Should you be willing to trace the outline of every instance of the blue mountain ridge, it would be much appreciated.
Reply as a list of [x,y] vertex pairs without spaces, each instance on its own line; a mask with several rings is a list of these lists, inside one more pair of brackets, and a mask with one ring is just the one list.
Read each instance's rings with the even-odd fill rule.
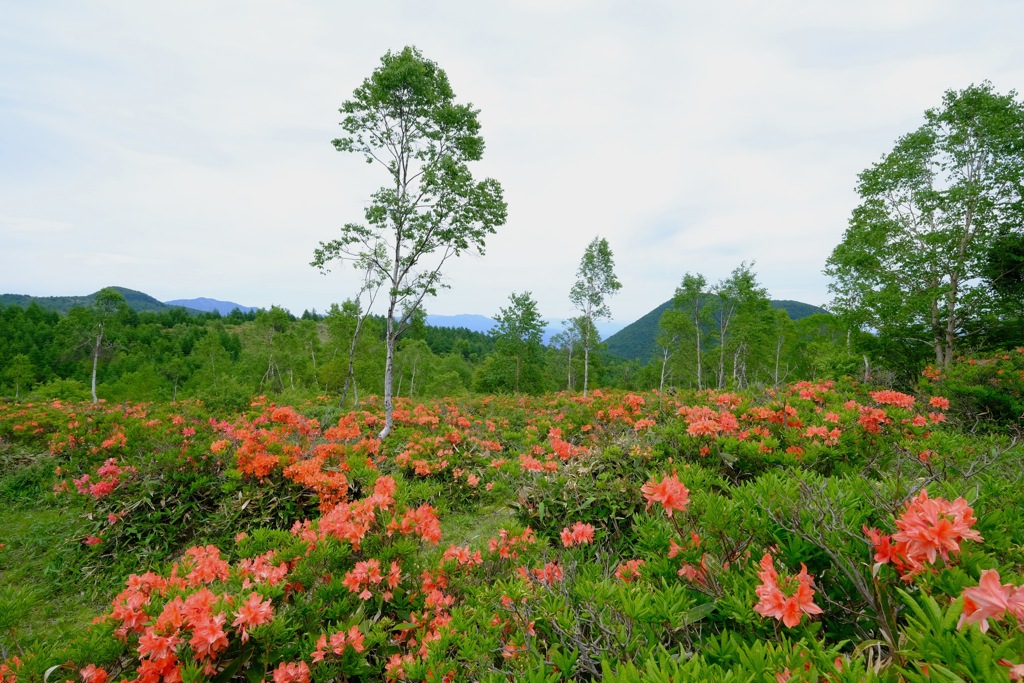
[[[497,323],[492,319],[485,316],[474,314],[446,315],[439,315],[428,314],[425,321],[429,326],[451,328],[465,328],[476,332],[489,333]],[[552,337],[563,330],[567,322],[565,319],[545,319],[546,324],[543,340],[545,344],[550,343]],[[607,338],[626,326],[626,324],[612,321],[605,321],[595,323],[601,338]]]
[[204,312],[218,312],[222,315],[230,314],[236,308],[245,313],[258,309],[255,307],[250,307],[227,301],[224,301],[203,297],[191,299],[179,299],[162,302],[171,306],[180,306]]

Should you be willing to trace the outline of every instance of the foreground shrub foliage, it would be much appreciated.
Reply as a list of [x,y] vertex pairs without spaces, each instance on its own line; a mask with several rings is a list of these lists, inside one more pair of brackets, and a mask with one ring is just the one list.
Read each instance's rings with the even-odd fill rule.
[[[51,600],[69,600],[86,586],[106,608],[74,626],[72,637],[49,637],[17,591],[0,588],[0,680],[14,681],[326,681],[330,680],[485,681],[995,681],[1024,679],[1024,495],[1021,448],[1012,431],[965,432],[954,401],[936,393],[944,380],[930,377],[919,396],[853,384],[803,383],[761,392],[674,395],[591,392],[586,398],[561,394],[535,398],[470,398],[396,407],[394,432],[385,443],[375,437],[383,417],[376,402],[342,414],[324,399],[284,407],[258,399],[241,414],[212,413],[199,402],[160,405],[10,404],[0,406],[0,495],[5,506],[61,509],[80,522],[69,537],[51,539],[63,558],[62,579],[37,579]],[[9,576],[30,549],[0,537],[0,576]]]

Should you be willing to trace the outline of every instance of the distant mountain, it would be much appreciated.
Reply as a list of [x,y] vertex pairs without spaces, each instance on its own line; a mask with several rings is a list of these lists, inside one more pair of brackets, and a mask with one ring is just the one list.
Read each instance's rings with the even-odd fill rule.
[[496,323],[493,319],[481,315],[471,314],[449,315],[436,315],[428,314],[425,319],[426,324],[434,327],[453,328],[464,328],[476,332],[489,333]]
[[[66,314],[71,308],[92,306],[97,292],[88,295],[39,297],[22,294],[0,294],[0,304],[27,307],[34,302],[43,308]],[[171,307],[142,292],[117,286],[109,288],[119,292],[124,296],[128,306],[137,312],[151,311],[156,312],[167,310]],[[193,314],[200,311],[188,309],[189,313]]]
[[[646,362],[656,353],[656,340],[659,322],[662,315],[672,305],[670,299],[633,323],[621,329],[606,340],[609,352],[622,358]],[[822,308],[801,302],[789,300],[771,300],[771,305],[777,309],[785,310],[794,321],[814,314],[827,312]]]
[[[428,315],[426,317],[426,324],[436,327],[457,328],[465,328],[475,332],[490,333],[497,324],[495,320],[484,316],[474,314],[446,315]],[[549,344],[552,337],[563,330],[567,321],[563,319],[545,319],[546,326],[544,331],[543,342]],[[600,335],[604,338],[624,328],[624,323],[608,322],[597,322],[596,326]]]
[[[595,326],[602,340],[605,340],[624,328],[627,324],[613,321],[596,321]],[[553,336],[563,331],[567,325],[569,321],[568,319],[546,319],[547,326],[545,330],[545,343],[548,344]]]
[[202,297],[191,299],[180,299],[163,302],[169,306],[178,306],[205,312],[218,312],[222,315],[228,315],[235,309],[239,310],[243,313],[258,310],[256,307],[250,307],[231,302]]

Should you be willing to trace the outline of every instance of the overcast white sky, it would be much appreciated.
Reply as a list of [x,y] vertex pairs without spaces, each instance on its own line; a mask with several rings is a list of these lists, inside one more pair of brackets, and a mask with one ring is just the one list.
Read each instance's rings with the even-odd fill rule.
[[412,44],[445,69],[459,99],[479,108],[487,149],[474,174],[496,178],[505,188],[510,220],[488,241],[485,257],[466,256],[446,270],[451,288],[427,304],[428,313],[494,315],[513,291],[530,290],[548,318],[572,315],[568,295],[583,248],[597,234],[610,240],[623,289],[611,302],[614,319],[628,323],[668,299],[687,270],[720,280],[742,261],[756,260],[755,272],[772,297],[824,304],[829,298],[822,270],[856,203],[855,177],[922,121],[923,110],[938,105],[944,91],[989,79],[1001,93],[1024,84],[1024,2],[918,0],[692,2],[535,0],[509,2],[180,0],[176,2],[0,0],[0,292],[46,295],[87,294],[110,284],[141,290],[162,300],[207,296],[252,306],[323,310],[353,294],[358,278],[346,268],[323,277],[308,264],[319,241],[334,239],[341,224],[360,220],[367,197],[385,181],[381,170],[334,150],[329,141],[340,134],[338,108],[388,51]]

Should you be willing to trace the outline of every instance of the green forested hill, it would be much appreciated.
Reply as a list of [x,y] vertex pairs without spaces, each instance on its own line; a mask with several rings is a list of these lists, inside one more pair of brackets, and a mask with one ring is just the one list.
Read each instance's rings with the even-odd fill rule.
[[[671,299],[605,340],[609,352],[621,358],[645,362],[651,358],[655,352],[659,321],[662,315],[671,305]],[[828,313],[824,309],[810,304],[791,300],[770,300],[773,308],[785,310],[794,321],[818,313]]]
[[[70,309],[77,306],[88,307],[92,305],[97,293],[93,293],[88,295],[72,296],[37,297],[23,294],[0,294],[0,306],[7,305],[15,305],[26,308],[34,302],[45,310],[51,310],[66,314]],[[185,307],[169,306],[142,292],[121,287],[109,287],[123,294],[129,307],[138,312],[150,311],[156,312]],[[200,313],[192,309],[184,308],[190,313]]]

